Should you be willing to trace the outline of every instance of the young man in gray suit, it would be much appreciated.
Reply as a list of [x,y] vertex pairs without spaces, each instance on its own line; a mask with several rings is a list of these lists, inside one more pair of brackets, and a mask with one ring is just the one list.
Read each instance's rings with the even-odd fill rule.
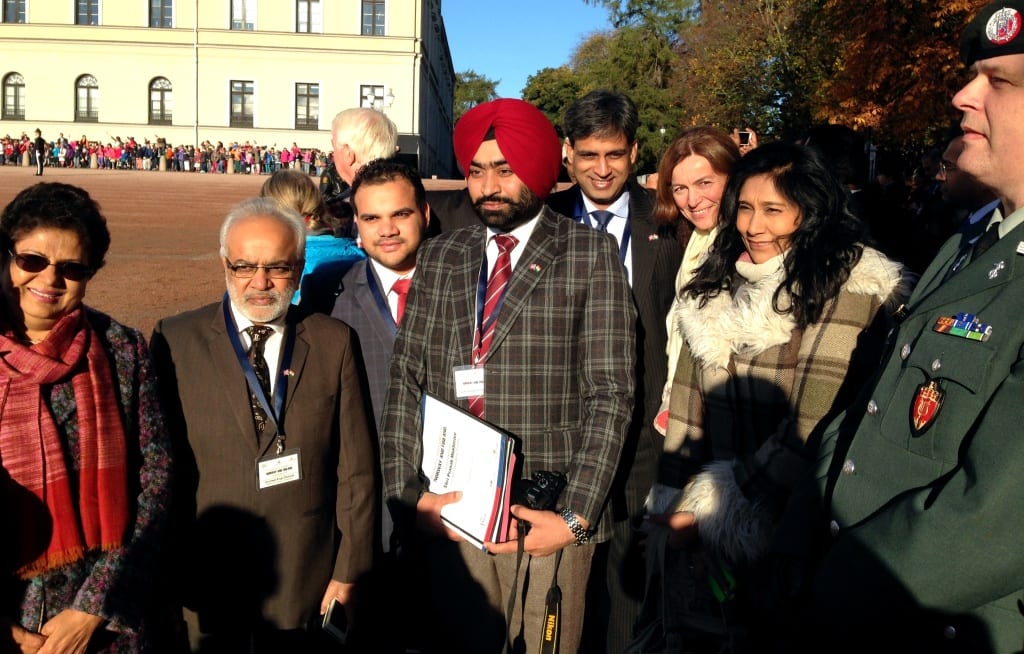
[[[475,106],[456,124],[453,143],[481,224],[431,238],[421,248],[405,315],[395,343],[390,384],[381,429],[382,460],[387,500],[399,527],[431,535],[431,590],[445,652],[497,652],[506,639],[521,640],[523,651],[538,652],[545,627],[545,596],[556,572],[561,591],[561,653],[576,652],[580,640],[586,583],[596,542],[606,541],[611,531],[602,518],[632,412],[635,362],[635,311],[613,238],[554,213],[542,204],[560,173],[561,148],[553,126],[536,107],[520,100],[502,99]],[[569,481],[554,511],[513,507],[513,515],[532,524],[528,533],[514,528],[526,555],[517,571],[517,541],[488,545],[482,552],[442,525],[439,514],[443,505],[460,500],[458,493],[433,494],[421,478],[421,397],[427,391],[496,425],[518,439],[523,477],[539,471],[563,472]],[[511,616],[506,615],[514,580],[519,579]]]
[[581,223],[614,235],[619,246],[619,254],[630,281],[637,312],[637,384],[633,416],[611,494],[609,516],[613,531],[611,539],[597,548],[588,597],[584,642],[588,652],[622,652],[630,641],[644,595],[645,564],[639,527],[644,513],[644,500],[653,483],[662,440],[653,427],[667,373],[667,335],[665,319],[674,297],[674,282],[683,254],[674,236],[675,226],[654,222],[655,194],[637,183],[632,170],[637,154],[638,111],[630,98],[621,92],[596,89],[574,102],[564,113],[565,152],[577,184],[547,197],[548,207]]
[[378,482],[373,444],[361,391],[355,350],[348,326],[321,314],[304,315],[289,303],[303,264],[305,229],[301,216],[265,198],[250,199],[233,208],[221,226],[221,256],[227,291],[222,301],[158,322],[151,343],[170,429],[182,464],[178,476],[175,557],[182,566],[176,574],[193,651],[247,652],[320,651],[326,646],[317,621],[335,598],[351,613],[356,584],[372,567]]

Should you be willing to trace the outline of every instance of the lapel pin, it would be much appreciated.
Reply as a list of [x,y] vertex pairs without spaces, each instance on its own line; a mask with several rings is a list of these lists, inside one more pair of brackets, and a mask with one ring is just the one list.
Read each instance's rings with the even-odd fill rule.
[[[653,233],[648,236],[648,241],[653,241],[658,240],[659,236],[655,233]],[[1024,242],[1022,242],[1021,245],[1024,246]]]
[[1004,261],[999,261],[993,267],[989,272],[988,277],[991,281],[997,278],[1001,270],[1005,269],[1005,265]]
[[284,369],[282,372],[283,375],[289,377],[294,377],[296,373],[291,369]]
[[539,272],[541,271],[541,267],[539,264],[533,263],[528,266],[528,269],[532,272]]

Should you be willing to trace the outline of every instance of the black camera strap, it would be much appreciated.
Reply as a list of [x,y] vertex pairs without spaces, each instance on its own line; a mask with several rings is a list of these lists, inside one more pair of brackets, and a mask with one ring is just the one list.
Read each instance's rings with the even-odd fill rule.
[[[560,641],[561,603],[561,591],[557,582],[558,570],[560,566],[563,550],[559,549],[555,555],[555,564],[551,584],[546,595],[544,624],[542,629],[540,650],[541,654],[558,654]],[[518,593],[519,574],[524,556],[524,545],[525,533],[518,538],[517,555],[515,570],[515,575],[509,597],[506,614],[506,627],[511,626],[513,614]],[[506,642],[502,654],[508,654],[512,649],[510,640],[506,633]]]

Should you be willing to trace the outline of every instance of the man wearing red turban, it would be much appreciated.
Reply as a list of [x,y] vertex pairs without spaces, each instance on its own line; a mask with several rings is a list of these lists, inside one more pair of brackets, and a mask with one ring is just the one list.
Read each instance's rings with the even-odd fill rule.
[[[503,99],[474,107],[455,126],[454,149],[467,178],[468,192],[481,223],[425,241],[417,256],[417,268],[394,348],[389,389],[380,434],[386,501],[404,535],[415,529],[425,535],[432,568],[431,592],[444,652],[497,652],[508,639],[521,640],[522,651],[537,652],[546,634],[546,596],[556,575],[561,591],[560,652],[576,652],[581,634],[585,590],[595,543],[608,539],[610,528],[601,520],[634,405],[635,311],[614,238],[555,213],[542,204],[558,177],[562,149],[553,126],[539,110],[524,101]],[[541,471],[564,473],[568,483],[550,511],[513,506],[513,516],[532,525],[527,533],[515,523],[509,537],[521,537],[525,555],[517,571],[517,541],[485,544],[480,550],[440,522],[441,507],[460,499],[459,493],[434,494],[423,481],[420,433],[421,399],[425,391],[475,414],[516,438],[522,478]]]

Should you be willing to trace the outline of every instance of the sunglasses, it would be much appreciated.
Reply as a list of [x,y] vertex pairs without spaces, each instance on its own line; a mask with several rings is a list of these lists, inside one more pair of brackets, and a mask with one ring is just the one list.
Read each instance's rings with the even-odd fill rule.
[[79,282],[89,278],[96,272],[85,264],[71,261],[63,261],[52,263],[45,257],[37,254],[22,254],[11,252],[15,263],[20,270],[29,273],[40,273],[48,267],[53,266],[59,276],[70,281]]

